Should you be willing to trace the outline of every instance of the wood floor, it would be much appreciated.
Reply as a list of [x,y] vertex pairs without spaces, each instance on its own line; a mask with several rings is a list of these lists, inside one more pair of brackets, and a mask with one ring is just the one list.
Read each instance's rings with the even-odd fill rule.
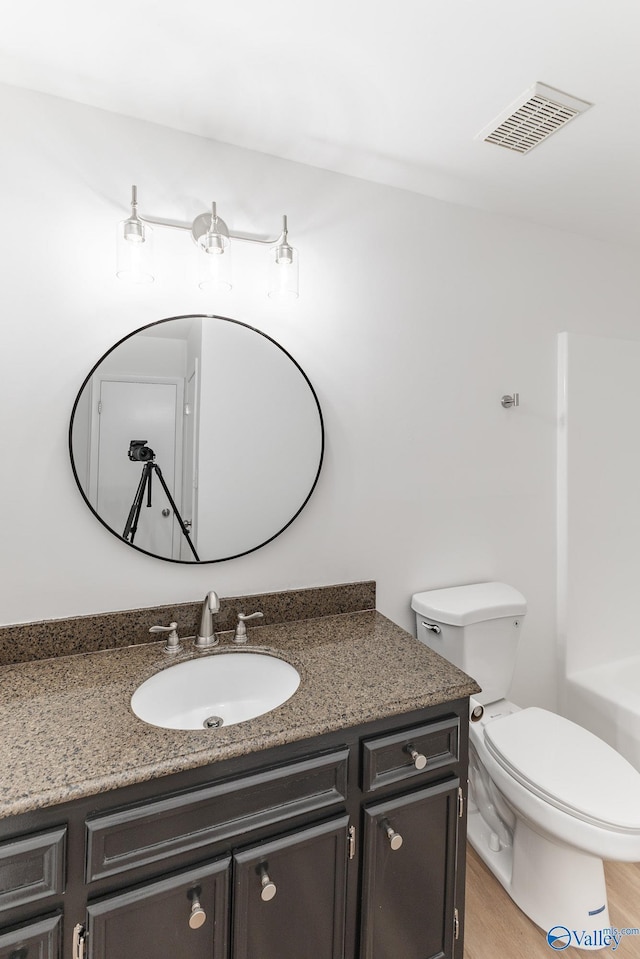
[[[622,938],[619,946],[615,951],[610,948],[589,952],[571,947],[557,952],[548,945],[545,934],[526,917],[512,901],[472,848],[468,845],[466,906],[465,959],[551,959],[555,955],[571,959],[584,959],[589,955],[619,959],[640,959],[640,936],[627,936]],[[606,863],[605,867],[611,924],[617,928],[640,927],[640,864]]]

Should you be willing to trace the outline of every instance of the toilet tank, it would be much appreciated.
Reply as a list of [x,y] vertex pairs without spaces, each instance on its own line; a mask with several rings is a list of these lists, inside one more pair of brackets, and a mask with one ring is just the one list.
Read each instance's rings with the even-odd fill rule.
[[473,698],[484,704],[494,702],[507,696],[514,670],[523,617],[526,612],[526,599],[516,589],[504,583],[488,582],[419,592],[412,596],[412,607],[416,615],[417,638],[468,674],[482,687],[482,692]]

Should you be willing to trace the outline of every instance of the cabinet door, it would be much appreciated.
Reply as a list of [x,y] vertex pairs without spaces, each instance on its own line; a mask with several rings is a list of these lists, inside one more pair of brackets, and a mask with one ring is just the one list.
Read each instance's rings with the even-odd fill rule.
[[454,942],[455,874],[458,809],[458,780],[433,786],[365,808],[362,917],[361,934],[361,959],[452,959]]
[[37,920],[11,930],[0,931],[0,959],[59,959],[60,953],[61,927],[61,916],[57,915],[41,920]]
[[228,943],[228,892],[230,859],[227,858],[107,897],[88,906],[88,959],[226,959]]
[[342,959],[344,951],[348,816],[323,823],[235,853],[234,863],[233,959]]

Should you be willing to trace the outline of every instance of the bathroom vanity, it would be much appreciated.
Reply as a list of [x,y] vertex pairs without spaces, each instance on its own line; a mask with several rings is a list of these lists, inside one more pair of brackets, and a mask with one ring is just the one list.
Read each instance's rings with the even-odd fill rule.
[[[250,645],[266,648],[295,665],[302,678],[299,690],[285,705],[251,721],[221,729],[192,731],[160,729],[140,722],[129,709],[130,695],[143,679],[170,664],[156,643],[0,668],[0,765],[0,959],[344,959],[426,959],[462,957],[468,696],[478,690],[475,682],[373,610],[250,629]],[[186,646],[183,657],[199,656]]]

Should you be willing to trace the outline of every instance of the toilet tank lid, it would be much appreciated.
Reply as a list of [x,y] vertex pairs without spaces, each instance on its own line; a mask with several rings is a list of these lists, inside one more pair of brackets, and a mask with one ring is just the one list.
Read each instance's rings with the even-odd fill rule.
[[421,615],[441,623],[457,626],[464,626],[492,619],[514,616],[522,616],[526,613],[527,605],[524,596],[516,589],[506,584],[498,582],[487,582],[432,590],[415,593],[412,598],[412,609]]

